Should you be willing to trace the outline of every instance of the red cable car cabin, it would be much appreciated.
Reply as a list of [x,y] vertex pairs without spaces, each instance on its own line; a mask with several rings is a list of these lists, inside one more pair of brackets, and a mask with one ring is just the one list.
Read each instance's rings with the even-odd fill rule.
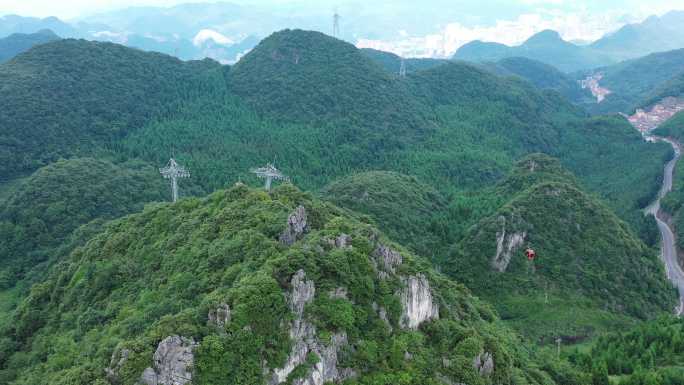
[[528,248],[525,250],[525,254],[529,261],[533,261],[535,259],[536,255],[535,251],[533,249],[529,248]]

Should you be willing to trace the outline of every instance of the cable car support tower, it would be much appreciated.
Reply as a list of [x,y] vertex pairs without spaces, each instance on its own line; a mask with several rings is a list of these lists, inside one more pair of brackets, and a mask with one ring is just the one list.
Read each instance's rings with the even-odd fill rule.
[[289,181],[289,177],[286,176],[279,171],[272,163],[268,163],[265,167],[262,167],[251,170],[258,178],[265,179],[265,184],[264,188],[266,191],[270,191],[272,182],[274,180],[278,180]]
[[177,201],[179,196],[178,185],[178,178],[187,178],[191,176],[188,170],[177,163],[174,158],[171,158],[168,163],[166,167],[158,169],[165,180],[166,179],[171,179],[172,201],[175,202]]

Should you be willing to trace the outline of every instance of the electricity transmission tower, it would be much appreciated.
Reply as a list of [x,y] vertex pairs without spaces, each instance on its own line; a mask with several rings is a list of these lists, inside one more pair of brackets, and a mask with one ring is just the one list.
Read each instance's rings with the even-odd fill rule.
[[265,179],[265,185],[264,187],[266,191],[270,191],[272,182],[274,180],[283,180],[288,182],[289,178],[281,173],[273,164],[269,163],[264,167],[256,168],[251,171],[256,174],[258,178]]
[[333,16],[333,37],[339,38],[340,32],[340,27],[339,22],[341,18],[341,17],[336,10]]
[[405,59],[402,56],[400,65],[399,76],[403,78],[406,77],[407,71]]
[[171,158],[168,163],[166,167],[158,169],[165,179],[171,179],[172,199],[173,203],[177,201],[179,196],[178,191],[178,178],[186,178],[190,177],[190,173],[183,167],[178,164],[175,159]]

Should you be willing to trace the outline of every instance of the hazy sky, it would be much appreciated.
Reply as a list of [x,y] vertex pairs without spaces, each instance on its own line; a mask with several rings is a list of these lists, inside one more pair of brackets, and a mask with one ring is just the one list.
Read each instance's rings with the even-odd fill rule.
[[[353,14],[362,17],[363,23],[377,21],[376,29],[382,28],[382,37],[361,31],[348,38],[361,47],[368,47],[417,56],[432,56],[449,55],[464,43],[475,39],[500,42],[511,45],[520,43],[531,35],[544,29],[555,29],[567,40],[580,41],[593,41],[629,22],[638,22],[650,15],[661,15],[670,10],[684,10],[684,0],[420,0],[229,0],[225,1],[284,16],[306,13],[331,14],[333,9],[339,9],[345,23],[344,15]],[[24,16],[56,16],[67,20],[133,6],[171,6],[182,3],[217,2],[212,0],[0,0],[0,15],[17,14]]]
[[[659,14],[672,9],[684,9],[684,1],[680,0],[505,0],[426,0],[420,1],[396,0],[392,1],[382,0],[375,0],[368,3],[379,8],[383,7],[383,3],[390,4],[402,3],[407,4],[413,4],[417,7],[431,7],[440,8],[447,7],[479,9],[483,13],[480,17],[498,13],[503,9],[517,10],[522,13],[540,10],[554,10],[559,12],[572,13],[583,11],[605,14],[620,13],[641,17],[651,14]],[[85,14],[134,6],[170,6],[181,3],[218,2],[214,0],[0,0],[0,15],[9,14],[19,14],[25,16],[56,16],[67,19],[77,17]],[[319,0],[234,0],[226,2],[247,5],[255,5],[264,6],[289,3],[310,4],[318,7],[325,5],[332,7],[343,5],[352,1],[338,0],[333,1]]]

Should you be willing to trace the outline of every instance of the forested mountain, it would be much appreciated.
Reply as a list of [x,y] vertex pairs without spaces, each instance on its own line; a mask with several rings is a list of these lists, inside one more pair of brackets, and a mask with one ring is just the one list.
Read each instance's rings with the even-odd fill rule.
[[[649,248],[631,233],[625,223],[618,219],[605,205],[578,188],[574,178],[562,169],[558,161],[543,155],[531,155],[518,163],[512,173],[498,188],[500,195],[511,198],[494,213],[474,226],[443,263],[443,271],[464,283],[478,295],[494,303],[501,314],[523,332],[533,337],[550,339],[559,335],[581,338],[590,335],[600,325],[599,319],[607,317],[602,311],[642,318],[673,309],[677,300],[671,285],[663,280],[664,270],[654,250]],[[527,247],[533,248],[538,256],[532,261],[527,260],[523,252]],[[576,317],[581,311],[583,318]]]
[[0,66],[0,108],[0,123],[4,129],[0,134],[0,180],[5,180],[34,170],[62,157],[87,154],[113,140],[122,138],[132,129],[141,127],[159,113],[167,114],[177,108],[175,104],[188,90],[190,80],[204,71],[219,67],[216,62],[183,62],[165,55],[147,53],[112,44],[65,39],[36,47]]
[[[519,350],[519,343],[467,290],[431,271],[420,261],[418,270],[392,270],[405,279],[420,272],[428,280],[441,317],[435,328],[402,335],[401,309],[393,298],[408,282],[377,280],[370,261],[378,255],[398,256],[374,243],[396,241],[434,261],[475,259],[497,244],[494,236],[470,250],[473,232],[511,205],[531,210],[529,222],[553,235],[567,235],[566,221],[546,221],[535,209],[565,207],[573,220],[611,241],[598,245],[599,255],[643,258],[646,293],[637,293],[622,271],[616,281],[596,279],[616,272],[608,261],[591,266],[589,282],[600,287],[589,291],[579,282],[550,287],[553,301],[569,300],[594,318],[578,325],[600,328],[629,323],[643,312],[667,311],[671,298],[664,276],[657,276],[653,253],[634,234],[655,244],[655,228],[639,211],[654,196],[663,161],[672,153],[665,144],[646,144],[623,117],[591,118],[555,91],[541,90],[519,77],[502,77],[467,63],[450,62],[398,77],[352,45],[315,32],[285,30],[271,35],[233,67],[211,61],[189,62],[111,44],[68,39],[39,45],[0,66],[0,113],[2,164],[0,171],[1,226],[4,290],[0,290],[2,383],[98,383],[113,354],[112,374],[126,383],[160,370],[151,361],[160,342],[194,346],[189,337],[198,343],[193,374],[199,383],[252,382],[286,363],[291,348],[286,325],[300,310],[289,311],[284,294],[291,293],[293,275],[302,268],[320,294],[344,286],[354,307],[336,297],[321,296],[301,311],[320,332],[309,349],[320,354],[301,355],[282,380],[305,376],[316,363],[339,353],[339,362],[360,375],[351,384],[398,383],[396,374],[409,383],[436,383],[438,376],[471,384],[510,383],[549,383],[577,373],[552,359],[539,363]],[[577,181],[527,181],[504,188],[517,160],[536,151],[550,153],[577,176]],[[286,187],[269,196],[243,187],[222,191],[237,181],[259,184],[249,170],[272,160],[301,189],[317,192],[345,208],[335,208]],[[106,225],[105,221],[143,209],[144,204],[164,199],[165,187],[155,170],[173,155],[190,170],[191,178],[181,181],[182,197],[219,192],[205,199],[187,198],[175,205],[152,205],[143,212]],[[288,217],[299,204],[305,206],[310,233],[293,249],[278,243]],[[227,335],[204,325],[226,309],[232,313]],[[490,376],[471,375],[475,356],[485,363],[489,351],[496,367]],[[562,199],[543,206],[537,201],[551,182],[561,185]],[[240,303],[259,303],[274,311],[269,317],[253,313]],[[351,350],[330,349],[343,329]],[[579,335],[586,332],[561,319],[558,329]],[[575,257],[566,242],[557,244],[562,260]],[[372,311],[374,302],[384,308],[391,329]],[[629,225],[617,220],[599,200],[604,199]],[[540,243],[541,256],[553,253],[555,244]],[[326,239],[346,245],[351,235],[352,248],[335,249]],[[361,221],[375,223],[388,233],[386,238]],[[609,290],[606,303],[595,299],[600,289]],[[509,308],[499,307],[517,330]],[[441,322],[460,322],[457,333]],[[47,341],[59,341],[57,350],[47,350]],[[248,341],[243,352],[234,356],[235,347]],[[26,297],[24,285],[39,282]],[[338,266],[348,252],[356,258]],[[601,243],[581,232],[579,239]],[[410,254],[392,246],[409,262]],[[458,343],[470,335],[467,348]],[[445,262],[442,268],[458,276]],[[435,345],[448,339],[455,345]],[[634,297],[632,308],[623,302]],[[550,329],[538,329],[546,338]]]
[[35,45],[45,43],[59,39],[59,37],[49,30],[42,30],[38,32],[30,34],[13,34],[7,37],[0,39],[0,63],[8,60],[20,53],[26,51]]
[[483,63],[484,67],[502,76],[518,76],[529,81],[537,87],[544,90],[552,90],[556,91],[574,103],[578,103],[587,102],[591,95],[589,91],[581,88],[578,81],[550,65],[538,61],[523,57],[507,57],[497,62],[487,63]]
[[[478,205],[472,193],[499,180],[519,157],[532,152],[547,152],[560,158],[589,188],[607,198],[613,207],[644,235],[639,207],[653,195],[654,181],[660,173],[661,159],[668,154],[667,146],[647,145],[622,119],[585,119],[583,112],[553,93],[541,92],[519,79],[504,79],[464,63],[449,63],[397,79],[349,44],[313,32],[283,31],[265,40],[233,68],[209,61],[184,63],[170,57],[138,51],[111,44],[66,39],[37,47],[0,66],[3,91],[0,100],[9,108],[0,110],[0,122],[10,130],[3,132],[1,178],[6,179],[21,175],[63,156],[102,154],[116,158],[137,157],[161,166],[172,152],[194,172],[186,187],[199,194],[223,187],[228,180],[250,180],[248,169],[273,159],[303,188],[318,189],[338,177],[365,170],[392,170],[416,176],[448,195],[469,192],[468,206]],[[471,212],[460,219],[463,229],[481,219]],[[595,159],[602,159],[603,168],[594,167]]]
[[[611,66],[595,69],[590,72],[601,74],[600,86],[610,91],[603,101],[597,104],[588,105],[589,110],[595,113],[613,113],[617,112],[632,113],[636,107],[641,107],[658,101],[666,96],[677,96],[684,92],[684,86],[679,91],[676,81],[677,77],[684,77],[684,49],[652,54],[641,58],[625,61]],[[584,77],[590,73],[581,73],[578,77]]]
[[4,330],[0,342],[0,381],[16,384],[58,384],[157,383],[155,379],[179,375],[195,384],[276,383],[318,378],[325,382],[346,380],[345,384],[439,384],[449,381],[483,385],[504,383],[553,384],[564,379],[580,385],[587,379],[550,357],[538,358],[501,325],[489,307],[470,295],[466,288],[433,271],[427,263],[387,240],[379,231],[346,215],[342,211],[285,185],[270,194],[239,186],[199,199],[189,199],[176,204],[161,204],[108,225],[105,231],[74,252],[57,267],[43,284],[36,285]]

